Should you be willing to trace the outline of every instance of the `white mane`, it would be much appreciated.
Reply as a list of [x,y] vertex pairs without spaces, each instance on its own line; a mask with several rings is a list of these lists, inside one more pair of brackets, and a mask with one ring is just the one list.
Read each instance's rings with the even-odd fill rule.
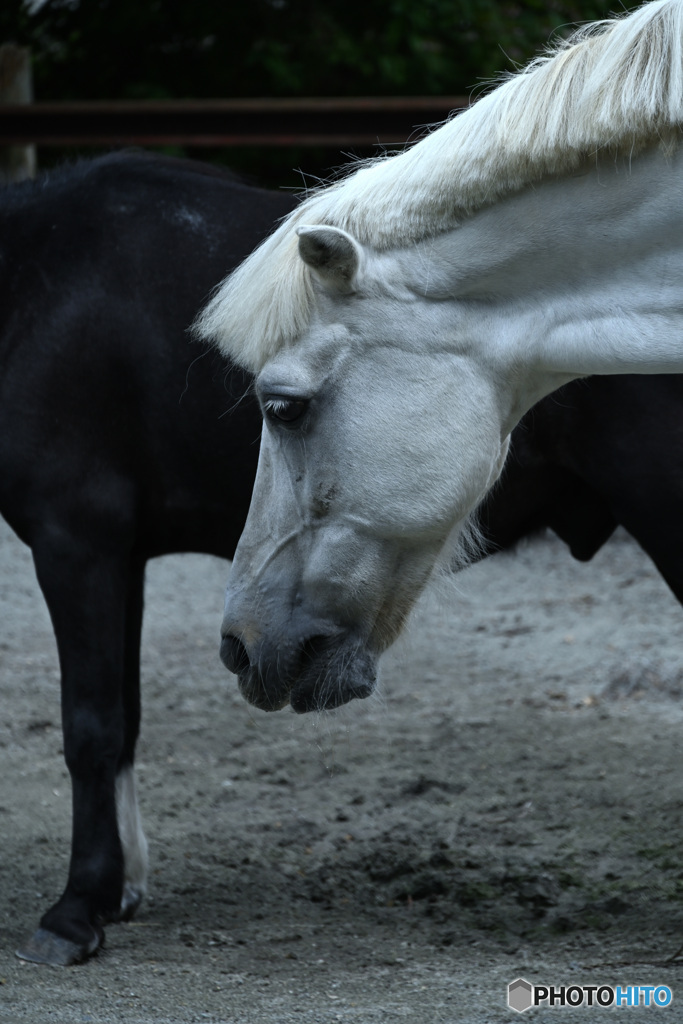
[[652,0],[628,16],[592,24],[512,76],[477,103],[398,155],[365,162],[351,175],[310,195],[219,289],[197,321],[195,329],[239,363],[256,371],[283,345],[296,339],[307,328],[313,296],[309,270],[298,255],[295,227],[302,224],[329,224],[345,229],[364,244],[381,250],[403,246],[454,227],[463,217],[543,177],[568,173],[601,148],[633,150],[659,140],[671,142],[683,122],[683,0]]

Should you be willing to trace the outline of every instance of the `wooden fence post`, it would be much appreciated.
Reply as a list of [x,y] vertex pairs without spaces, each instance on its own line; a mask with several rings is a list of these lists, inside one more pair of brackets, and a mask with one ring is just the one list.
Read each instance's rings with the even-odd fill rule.
[[[2,104],[32,103],[33,97],[30,50],[11,44],[0,45],[0,109]],[[34,145],[20,146],[14,145],[0,147],[0,185],[35,177],[36,171],[36,150]]]

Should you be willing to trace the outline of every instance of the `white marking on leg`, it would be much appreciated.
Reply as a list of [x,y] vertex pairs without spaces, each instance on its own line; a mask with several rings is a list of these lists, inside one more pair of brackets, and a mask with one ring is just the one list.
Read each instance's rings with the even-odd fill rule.
[[124,857],[124,888],[122,896],[121,913],[123,917],[132,913],[145,895],[147,888],[148,858],[148,844],[142,828],[142,823],[137,801],[135,778],[133,767],[129,765],[118,774],[116,781],[116,800],[118,829]]

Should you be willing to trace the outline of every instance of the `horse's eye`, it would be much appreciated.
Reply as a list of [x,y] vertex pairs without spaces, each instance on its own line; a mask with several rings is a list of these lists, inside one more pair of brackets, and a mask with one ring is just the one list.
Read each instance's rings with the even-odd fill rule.
[[270,396],[264,400],[263,406],[265,414],[269,419],[289,424],[292,424],[302,417],[308,407],[308,401],[304,399],[293,398],[289,398],[281,396]]

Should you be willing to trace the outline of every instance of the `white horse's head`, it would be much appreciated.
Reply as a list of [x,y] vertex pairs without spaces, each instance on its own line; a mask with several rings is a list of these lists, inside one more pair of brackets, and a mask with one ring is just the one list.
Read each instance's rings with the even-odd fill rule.
[[372,691],[376,658],[396,637],[443,550],[501,468],[506,450],[508,409],[502,409],[485,351],[469,340],[464,322],[461,337],[445,302],[427,301],[414,288],[398,255],[371,253],[341,229],[319,227],[299,229],[299,254],[312,272],[315,293],[314,312],[308,332],[293,346],[283,348],[264,365],[255,383],[265,422],[251,512],[234,560],[225,610],[222,655],[227,666],[238,674],[245,697],[262,708],[275,709],[290,701],[296,711],[333,706]]
[[251,512],[233,564],[223,626],[223,659],[239,675],[244,694],[260,707],[328,708],[372,690],[377,656],[393,641],[435,565],[501,469],[511,428],[533,403],[568,380],[591,373],[683,372],[683,0],[655,0],[627,17],[590,28],[398,156],[369,163],[333,187],[314,192],[221,288],[199,320],[199,330],[258,376],[256,386],[266,422]]

